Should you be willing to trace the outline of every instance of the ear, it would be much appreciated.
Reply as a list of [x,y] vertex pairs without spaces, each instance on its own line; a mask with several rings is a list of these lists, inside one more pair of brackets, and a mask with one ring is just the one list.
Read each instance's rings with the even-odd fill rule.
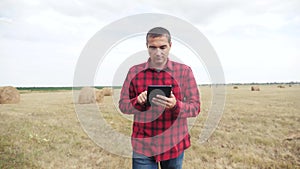
[[172,46],[172,42],[169,43],[170,47]]

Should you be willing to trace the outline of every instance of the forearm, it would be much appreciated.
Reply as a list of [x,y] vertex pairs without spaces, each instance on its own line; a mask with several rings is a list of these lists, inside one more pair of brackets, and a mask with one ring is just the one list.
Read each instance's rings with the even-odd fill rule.
[[191,69],[187,69],[185,73],[185,76],[186,78],[181,88],[183,97],[181,98],[182,100],[177,99],[176,105],[173,112],[178,113],[179,117],[187,118],[188,117],[196,117],[200,112],[200,96],[197,84],[194,77]]
[[200,113],[200,104],[199,100],[191,100],[187,102],[184,102],[177,100],[175,107],[171,110],[175,113],[179,115],[178,116],[182,118],[195,117]]
[[120,109],[122,113],[127,114],[134,114],[139,112],[144,111],[146,110],[146,106],[144,105],[139,104],[137,100],[137,97],[130,99],[125,98],[121,98],[119,102],[119,109]]

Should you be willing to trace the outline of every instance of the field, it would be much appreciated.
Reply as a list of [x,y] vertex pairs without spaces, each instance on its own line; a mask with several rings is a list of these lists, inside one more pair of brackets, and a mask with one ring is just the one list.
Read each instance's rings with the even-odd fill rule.
[[[191,128],[190,133],[192,137],[192,146],[186,151],[183,168],[187,169],[212,168],[293,168],[300,168],[300,86],[296,85],[279,88],[274,85],[260,85],[261,91],[250,91],[250,85],[239,85],[237,90],[229,84],[226,88],[226,101],[223,115],[218,127],[206,143],[199,143],[199,137],[211,106],[212,92],[209,86],[200,86],[202,111]],[[0,105],[0,168],[81,168],[126,169],[131,167],[131,158],[123,157],[109,152],[109,147],[101,148],[88,136],[82,128],[75,111],[72,91],[67,90],[35,91],[21,90],[21,102],[17,104]],[[106,96],[104,102],[99,105],[103,117],[112,128],[125,135],[130,136],[131,130],[131,124],[130,117],[122,116],[114,106],[114,101],[118,96]],[[115,140],[104,140],[108,145]]]

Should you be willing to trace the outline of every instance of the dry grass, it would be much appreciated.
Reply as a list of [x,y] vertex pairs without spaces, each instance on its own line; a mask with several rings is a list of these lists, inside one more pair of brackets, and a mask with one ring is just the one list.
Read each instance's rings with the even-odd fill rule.
[[[197,139],[201,131],[209,109],[211,98],[211,91],[209,87],[201,87],[202,113],[197,119],[191,130],[192,142],[192,147],[185,152],[184,168],[188,169],[211,168],[300,168],[300,142],[299,137],[287,139],[294,135],[300,135],[300,86],[295,86],[283,88],[277,88],[277,86],[260,86],[261,91],[257,92],[250,91],[250,86],[238,86],[238,90],[228,85],[227,90],[225,110],[223,116],[217,129],[206,143],[200,144]],[[19,104],[11,105],[0,105],[0,168],[116,168],[131,168],[131,159],[112,154],[96,145],[85,133],[78,122],[72,99],[72,91],[33,92],[26,91],[21,93],[21,100]],[[104,102],[100,106],[102,110],[102,115],[111,126],[120,132],[130,136],[131,122],[119,114],[117,110],[110,108],[113,106],[112,97],[106,96]]]

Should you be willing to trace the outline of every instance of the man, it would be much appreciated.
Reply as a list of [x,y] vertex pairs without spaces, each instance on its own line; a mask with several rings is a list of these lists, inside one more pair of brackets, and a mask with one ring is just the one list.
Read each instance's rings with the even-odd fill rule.
[[[181,169],[184,154],[184,150],[190,147],[190,137],[188,132],[187,117],[194,117],[198,115],[200,111],[200,102],[199,93],[196,82],[190,67],[180,63],[174,62],[169,59],[169,52],[172,45],[170,32],[166,29],[161,27],[155,27],[148,32],[146,38],[146,43],[149,55],[148,61],[131,67],[124,82],[120,96],[119,107],[122,112],[126,114],[134,114],[133,129],[131,139],[133,150],[132,168],[135,169],[157,169],[159,163],[162,169]],[[172,85],[172,91],[169,98],[163,95],[157,95],[150,101],[154,104],[147,104],[147,89],[148,85]]]

